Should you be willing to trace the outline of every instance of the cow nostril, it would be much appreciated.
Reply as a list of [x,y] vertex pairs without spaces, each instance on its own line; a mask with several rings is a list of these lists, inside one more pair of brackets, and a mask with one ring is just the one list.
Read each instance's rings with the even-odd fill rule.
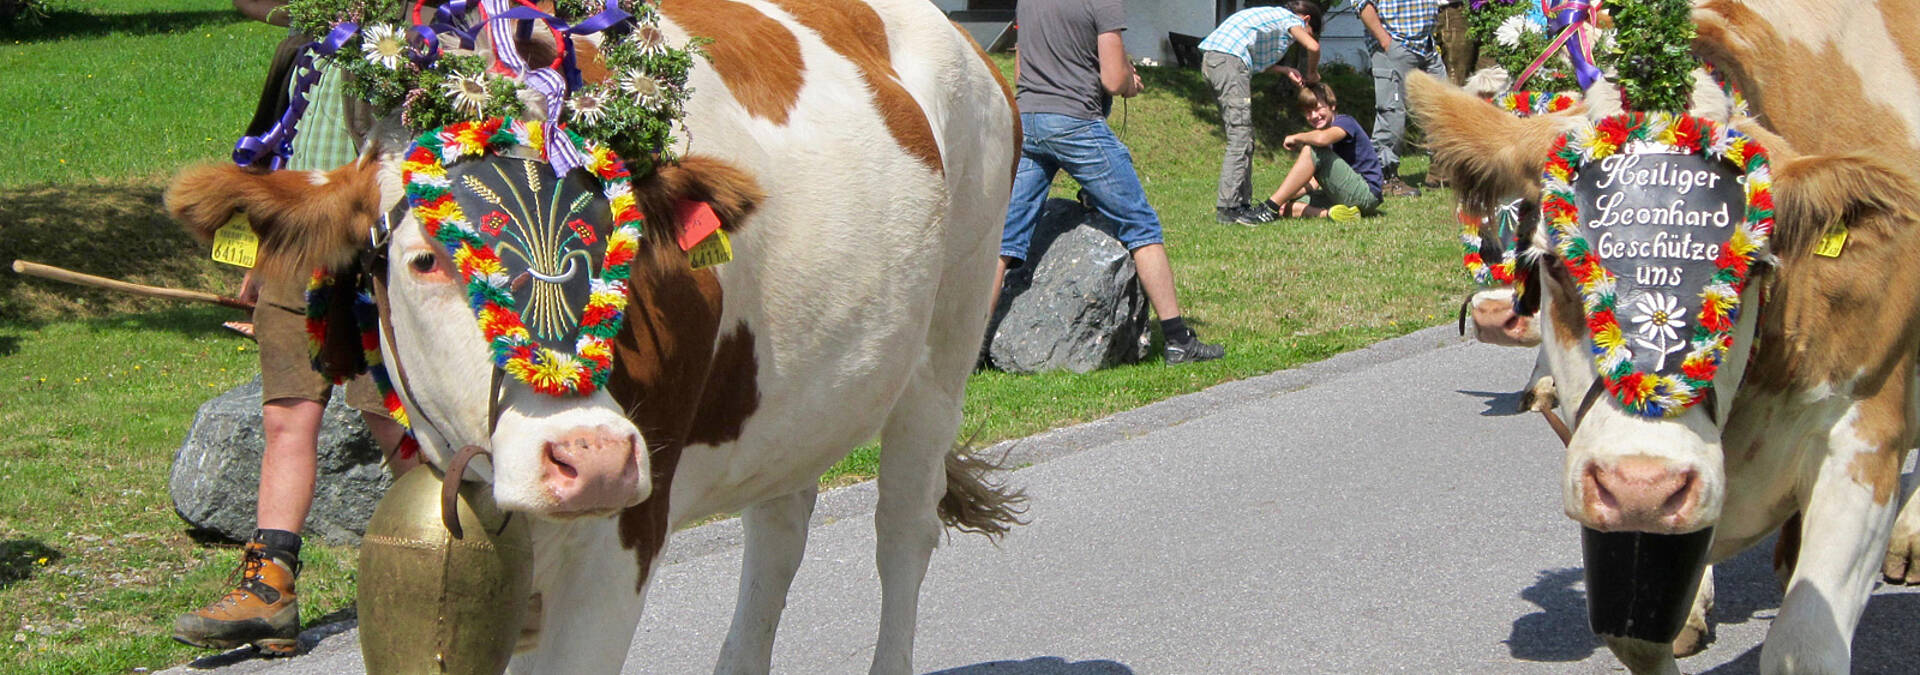
[[1684,473],[1680,486],[1668,498],[1663,504],[1664,513],[1675,514],[1680,512],[1694,491],[1694,487],[1696,480],[1696,472],[1689,470]]
[[1600,506],[1612,511],[1618,511],[1620,507],[1616,498],[1601,479],[1601,469],[1595,464],[1589,464],[1586,472],[1585,481],[1594,500],[1598,502]]
[[554,466],[561,476],[570,479],[576,478],[578,474],[578,470],[571,464],[561,458],[556,452],[557,446],[550,442],[545,445],[547,461]]

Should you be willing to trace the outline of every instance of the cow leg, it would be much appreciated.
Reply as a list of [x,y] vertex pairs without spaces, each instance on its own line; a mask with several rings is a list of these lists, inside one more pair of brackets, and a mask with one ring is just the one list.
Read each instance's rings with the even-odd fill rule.
[[1698,654],[1712,641],[1713,635],[1706,617],[1714,602],[1713,566],[1708,566],[1704,571],[1697,593],[1684,625],[1672,645],[1672,654],[1678,659]]
[[1883,576],[1887,582],[1897,584],[1920,584],[1920,500],[1909,497],[1897,518],[1891,535],[1883,568]]
[[[1905,411],[1904,392],[1890,385],[1873,398],[1857,402],[1832,430],[1807,503],[1803,508],[1799,554],[1780,609],[1762,649],[1760,664],[1762,673],[1796,672],[1847,673],[1850,667],[1850,642],[1875,580],[1896,511],[1899,492],[1899,471],[1905,448],[1904,428],[1877,429],[1860,421],[1886,418],[1890,402],[1898,405],[1894,410]],[[1874,438],[1881,433],[1892,438]]]
[[639,562],[634,551],[621,547],[616,518],[593,518],[560,523],[536,520],[532,529],[535,554],[534,588],[541,598],[540,626],[536,635],[524,637],[538,644],[532,650],[514,655],[507,672],[519,674],[570,673],[618,673],[623,665],[642,611],[644,588],[638,587]]
[[733,620],[715,669],[715,674],[770,673],[771,654],[778,625],[792,581],[802,561],[808,532],[808,523],[816,503],[817,487],[810,488],[750,505],[742,514],[745,541],[742,572]]
[[961,392],[965,371],[961,371],[960,386],[936,387],[927,368],[922,365],[892,411],[883,430],[879,474],[879,496],[875,519],[877,542],[876,558],[882,586],[882,610],[872,674],[904,675],[910,671],[919,592],[933,550],[943,529],[936,507],[946,488],[945,455],[950,450],[961,420]]

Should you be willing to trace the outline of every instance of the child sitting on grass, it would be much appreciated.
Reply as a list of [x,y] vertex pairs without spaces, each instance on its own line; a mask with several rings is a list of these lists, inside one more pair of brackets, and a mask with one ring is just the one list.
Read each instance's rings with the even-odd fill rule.
[[1383,166],[1368,135],[1353,117],[1336,113],[1336,97],[1324,82],[1302,84],[1298,96],[1298,108],[1312,130],[1289,135],[1282,140],[1284,149],[1300,151],[1297,160],[1266,205],[1284,217],[1327,217],[1340,222],[1350,222],[1374,213],[1381,203]]

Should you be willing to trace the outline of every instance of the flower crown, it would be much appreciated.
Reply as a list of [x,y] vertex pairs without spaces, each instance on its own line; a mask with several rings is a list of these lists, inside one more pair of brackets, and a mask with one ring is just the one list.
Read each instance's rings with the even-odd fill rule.
[[[619,154],[639,176],[650,171],[650,161],[670,161],[673,133],[690,92],[685,83],[698,44],[671,45],[659,27],[658,0],[630,0],[626,9],[619,0],[556,0],[548,11],[528,0],[437,0],[432,7],[424,0],[294,0],[286,5],[293,29],[305,35],[327,36],[314,44],[317,57],[348,74],[347,93],[370,103],[383,115],[398,111],[403,124],[415,134],[453,124],[499,118],[545,120],[547,138],[568,139],[561,129]],[[608,76],[601,82],[584,82],[573,38],[599,34],[598,52]],[[527,63],[518,49],[537,31],[550,35],[557,54],[550,63]],[[586,164],[587,158],[571,143],[553,143],[548,150],[558,173]],[[484,38],[490,50],[479,52],[475,45]]]

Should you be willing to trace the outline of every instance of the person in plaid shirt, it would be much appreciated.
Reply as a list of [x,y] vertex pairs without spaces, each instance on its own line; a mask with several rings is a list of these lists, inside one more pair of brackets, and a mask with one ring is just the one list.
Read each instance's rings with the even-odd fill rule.
[[1387,178],[1383,186],[1386,194],[1397,196],[1419,196],[1419,190],[1406,184],[1398,175],[1400,149],[1403,142],[1407,114],[1404,78],[1409,71],[1418,68],[1442,80],[1448,80],[1447,69],[1436,48],[1434,35],[1440,0],[1362,0],[1359,15],[1369,34],[1371,51],[1371,67],[1375,88],[1376,115],[1371,136],[1384,164]]
[[[1263,70],[1283,73],[1297,85],[1318,81],[1319,34],[1322,8],[1312,0],[1291,0],[1278,7],[1251,7],[1229,16],[1200,43],[1203,73],[1215,91],[1221,108],[1226,141],[1216,200],[1216,217],[1219,222],[1252,225],[1272,222],[1278,213],[1262,204],[1250,205],[1253,138],[1250,104],[1250,73]],[[1305,72],[1279,63],[1290,47],[1297,42],[1305,53]]]
[[[300,625],[295,583],[300,570],[301,531],[313,503],[317,465],[317,438],[333,385],[310,365],[306,333],[304,280],[280,280],[264,283],[250,272],[242,283],[241,298],[254,303],[253,332],[260,348],[263,449],[257,495],[255,532],[243,548],[236,585],[208,605],[176,617],[173,639],[191,646],[224,649],[250,644],[271,657],[295,653]],[[329,171],[357,159],[359,140],[372,124],[371,110],[344,90],[345,71],[323,63],[319,80],[308,93],[309,106],[298,122],[286,170]],[[371,378],[363,374],[347,384],[346,403],[360,412],[368,430],[389,456],[389,467],[397,477],[418,461],[393,455],[405,432],[389,415]],[[298,49],[278,54],[249,135],[260,134],[278,120],[300,72],[291,72]],[[251,19],[286,27],[285,0],[237,0],[234,7]],[[296,34],[282,44],[303,47],[310,39]]]

